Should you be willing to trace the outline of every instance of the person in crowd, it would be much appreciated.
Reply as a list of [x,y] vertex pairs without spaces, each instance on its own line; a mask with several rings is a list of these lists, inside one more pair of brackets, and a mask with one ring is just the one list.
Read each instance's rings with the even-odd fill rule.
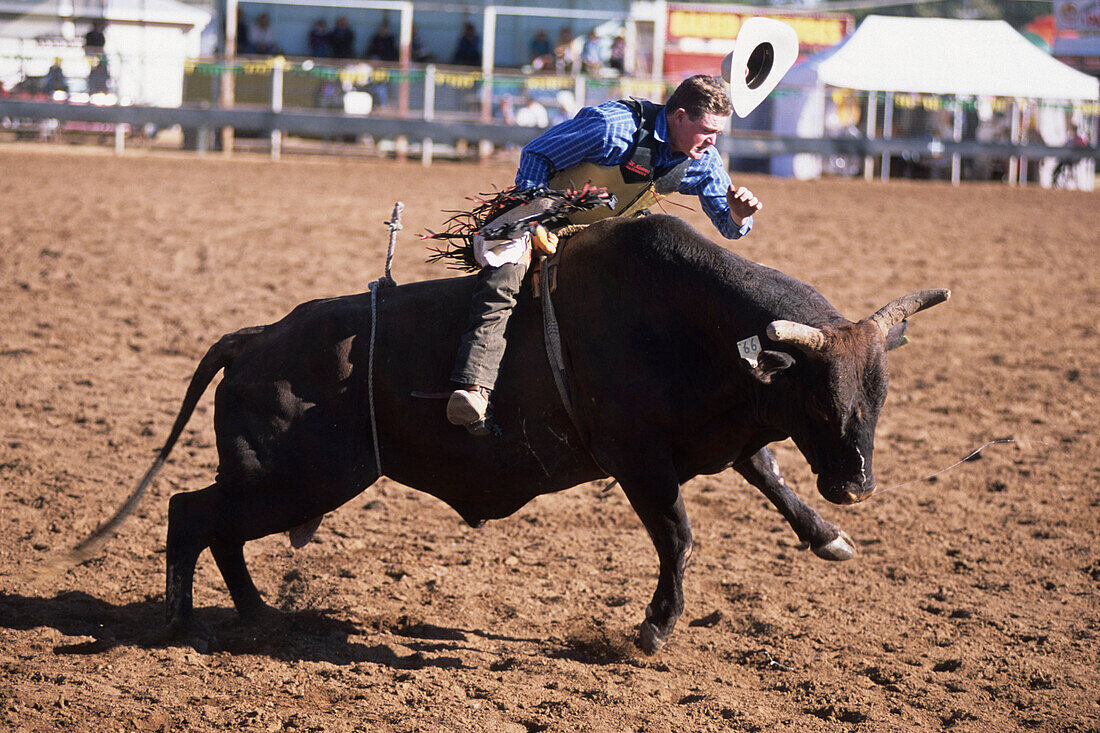
[[574,72],[577,60],[572,30],[567,26],[563,26],[560,30],[557,40],[554,47],[555,67],[556,72],[560,74],[571,74]]
[[554,57],[552,47],[545,29],[540,28],[536,30],[530,44],[530,60],[529,62],[533,69],[539,71],[552,66]]
[[522,103],[514,112],[514,125],[522,127],[530,127],[545,128],[549,127],[549,115],[545,106],[533,98],[529,95],[524,95]]
[[462,32],[459,38],[453,55],[452,62],[457,65],[474,66],[481,66],[482,61],[481,46],[481,40],[473,24],[468,21],[464,23]]
[[87,78],[87,90],[89,94],[106,94],[109,90],[110,78],[106,60],[104,56],[97,56]]
[[313,58],[326,58],[331,56],[330,33],[327,22],[324,18],[318,18],[314,23],[309,32],[307,37],[308,55]]
[[434,61],[434,55],[429,48],[425,45],[419,32],[418,27],[414,24],[411,29],[410,48],[410,54],[412,62],[428,64]]
[[346,16],[341,15],[337,17],[334,27],[329,36],[329,42],[333,57],[341,59],[350,59],[354,57],[355,39],[355,35],[354,31],[350,26]]
[[621,33],[614,38],[610,48],[609,55],[608,66],[620,74],[626,74],[625,64],[626,44],[625,36]]
[[249,39],[254,53],[262,55],[276,55],[281,52],[276,44],[274,30],[271,24],[270,16],[266,13],[261,13],[249,29]]
[[90,30],[86,33],[84,45],[86,55],[92,57],[101,55],[104,51],[106,38],[105,37],[106,20],[98,19],[93,21]]
[[[575,117],[544,132],[523,148],[515,183],[516,188],[560,187],[560,181],[590,181],[607,188],[620,199],[616,211],[597,209],[604,216],[632,215],[651,204],[653,187],[697,196],[706,215],[725,238],[737,239],[750,233],[754,214],[764,206],[746,187],[734,187],[714,145],[719,132],[726,127],[733,110],[725,86],[715,77],[700,75],[685,79],[663,105],[632,99],[606,102],[597,107],[584,107]],[[474,435],[487,435],[486,415],[505,347],[504,332],[531,259],[533,236],[527,233],[513,239],[489,240],[478,234],[474,238],[475,257],[482,267],[477,276],[469,317],[451,378],[457,384],[448,401],[445,415],[452,424],[465,426]]]
[[68,93],[69,87],[67,80],[61,66],[62,61],[61,58],[55,58],[53,64],[48,70],[43,81],[43,89],[47,94],[51,96],[58,92]]
[[598,34],[594,28],[588,34],[582,48],[581,57],[582,68],[587,75],[592,76],[598,75],[603,66],[601,42]]
[[250,39],[250,25],[247,14],[238,5],[237,16],[236,36],[235,40],[237,53],[244,54],[251,54],[255,52]]
[[391,29],[388,18],[384,16],[379,26],[369,40],[364,53],[365,59],[387,62],[395,62],[399,59],[398,41]]

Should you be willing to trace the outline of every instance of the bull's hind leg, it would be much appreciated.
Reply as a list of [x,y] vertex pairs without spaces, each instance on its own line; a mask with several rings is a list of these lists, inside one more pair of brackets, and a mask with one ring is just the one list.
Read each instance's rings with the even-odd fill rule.
[[166,580],[165,607],[169,638],[178,637],[188,633],[194,627],[193,610],[193,577],[198,556],[210,543],[210,531],[215,525],[216,517],[213,513],[217,488],[216,484],[203,490],[173,495],[170,500],[166,552]]
[[262,617],[266,607],[251,578],[244,560],[243,544],[251,540],[299,527],[310,517],[316,518],[340,506],[358,492],[357,484],[342,493],[307,494],[284,488],[251,485],[238,487],[217,483],[203,490],[173,495],[170,501],[167,552],[166,607],[169,637],[181,637],[194,627],[192,589],[196,560],[204,549],[210,548],[239,614],[246,619]]
[[204,549],[210,548],[239,614],[246,618],[258,616],[266,607],[248,572],[243,553],[244,538],[236,529],[235,517],[246,516],[239,514],[241,500],[227,498],[221,486],[215,484],[203,490],[172,495],[169,504],[169,519],[166,558],[166,611],[169,638],[186,635],[194,627],[192,586],[197,559]]
[[842,530],[826,521],[813,509],[805,504],[790,488],[783,477],[773,453],[766,446],[748,459],[733,466],[747,481],[762,492],[783,515],[805,546],[809,546],[816,555],[824,559],[838,561],[850,559],[856,552],[851,538]]
[[231,542],[216,540],[210,544],[211,552],[226,584],[239,615],[246,620],[256,619],[262,616],[267,607],[255,585],[247,568],[243,553],[244,542]]

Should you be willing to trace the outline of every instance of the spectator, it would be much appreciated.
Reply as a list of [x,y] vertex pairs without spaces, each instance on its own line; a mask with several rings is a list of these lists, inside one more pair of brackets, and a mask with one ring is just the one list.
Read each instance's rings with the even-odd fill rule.
[[387,62],[394,62],[398,60],[399,56],[397,40],[390,27],[388,17],[384,16],[379,26],[370,39],[363,56],[369,60],[377,60]]
[[546,30],[540,28],[536,32],[530,43],[530,64],[536,71],[550,67],[553,63],[553,49],[550,44]]
[[354,57],[354,53],[355,35],[348,22],[347,17],[342,15],[337,17],[335,22],[335,26],[329,36],[329,42],[332,53],[334,57],[342,59],[349,59]]
[[87,90],[89,94],[104,94],[108,92],[110,79],[106,61],[103,56],[97,56],[95,63],[90,70],[87,80]]
[[523,105],[515,111],[514,115],[515,125],[522,127],[528,127],[545,128],[549,127],[549,117],[548,112],[544,105],[529,96],[525,96]]
[[471,22],[465,22],[453,55],[453,63],[457,65],[476,66],[481,66],[482,61],[481,52],[481,41],[474,26]]
[[413,25],[411,30],[410,53],[412,61],[418,63],[431,63],[434,59],[434,55],[424,44],[418,30],[417,26]]
[[573,35],[571,30],[568,26],[564,26],[560,29],[557,41],[554,48],[555,64],[555,70],[559,73],[573,73],[576,63],[576,53],[573,46]]
[[50,67],[43,81],[43,89],[48,95],[52,96],[57,92],[62,92],[67,94],[69,89],[68,84],[61,66],[61,58],[55,58],[53,65]]
[[615,70],[620,74],[625,74],[626,70],[625,67],[626,43],[624,35],[620,33],[613,40],[610,50],[608,65],[610,68]]
[[105,44],[105,32],[106,22],[100,18],[92,22],[91,28],[85,36],[85,54],[88,56],[99,56],[104,52]]
[[310,30],[307,37],[308,51],[309,55],[314,58],[325,58],[331,56],[330,37],[330,33],[327,25],[327,21],[323,18],[318,18]]
[[251,54],[255,52],[250,39],[250,26],[246,13],[238,7],[237,16],[236,41],[236,52],[242,54]]
[[515,101],[511,94],[505,94],[500,101],[500,111],[504,124],[511,127],[516,125],[515,106]]
[[584,72],[590,76],[594,76],[598,75],[603,66],[603,62],[601,45],[601,41],[595,29],[592,29],[588,34],[582,49],[581,56],[581,61]]
[[266,13],[261,13],[248,31],[253,52],[262,55],[276,55],[281,52],[275,41],[274,31],[271,25],[270,16]]

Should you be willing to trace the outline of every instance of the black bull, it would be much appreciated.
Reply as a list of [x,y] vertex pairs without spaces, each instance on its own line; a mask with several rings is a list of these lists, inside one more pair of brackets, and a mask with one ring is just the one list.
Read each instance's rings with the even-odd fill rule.
[[[826,559],[846,559],[854,552],[846,536],[802,503],[784,482],[767,444],[790,436],[811,465],[823,496],[836,503],[860,501],[876,489],[871,466],[874,428],[887,391],[886,349],[900,341],[906,316],[947,298],[947,291],[924,291],[896,300],[860,323],[847,322],[813,287],[716,246],[678,218],[658,216],[635,220],[606,220],[571,239],[560,260],[555,296],[575,425],[557,392],[545,348],[539,302],[525,283],[508,330],[508,344],[491,409],[498,434],[478,438],[446,422],[442,401],[415,397],[414,393],[445,391],[471,298],[473,278],[452,278],[380,289],[374,315],[369,293],[303,303],[278,323],[228,334],[207,352],[193,377],[173,429],[154,464],[121,511],[77,549],[89,550],[124,517],[163,463],[202,394],[220,368],[226,372],[216,392],[215,425],[220,466],[213,486],[172,496],[169,507],[166,607],[171,635],[192,626],[192,580],[198,555],[209,546],[239,612],[247,618],[266,608],[244,564],[244,542],[288,530],[296,544],[307,542],[320,519],[371,485],[381,474],[442,499],[472,525],[511,514],[535,497],[610,475],[616,478],[655,544],[661,569],[637,642],[648,653],[661,648],[683,610],[682,579],[693,545],[680,486],[692,477],[733,467],[777,505],[804,543]],[[739,354],[737,342],[755,335],[765,347],[754,365]],[[372,314],[378,321],[373,340],[373,385],[369,382]],[[378,456],[374,447],[371,400],[377,427]]]

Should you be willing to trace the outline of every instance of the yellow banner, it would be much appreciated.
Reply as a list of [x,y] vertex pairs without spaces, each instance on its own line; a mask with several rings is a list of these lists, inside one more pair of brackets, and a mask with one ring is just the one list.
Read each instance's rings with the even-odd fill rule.
[[[669,6],[667,40],[674,44],[682,38],[712,40],[734,40],[743,24],[752,14],[717,11],[693,7]],[[795,29],[802,47],[829,47],[839,42],[852,30],[853,18],[847,15],[813,16],[773,14],[769,13],[767,17],[782,21]]]
[[438,85],[461,89],[471,89],[482,77],[482,73],[442,72],[437,72],[435,76],[435,83]]

